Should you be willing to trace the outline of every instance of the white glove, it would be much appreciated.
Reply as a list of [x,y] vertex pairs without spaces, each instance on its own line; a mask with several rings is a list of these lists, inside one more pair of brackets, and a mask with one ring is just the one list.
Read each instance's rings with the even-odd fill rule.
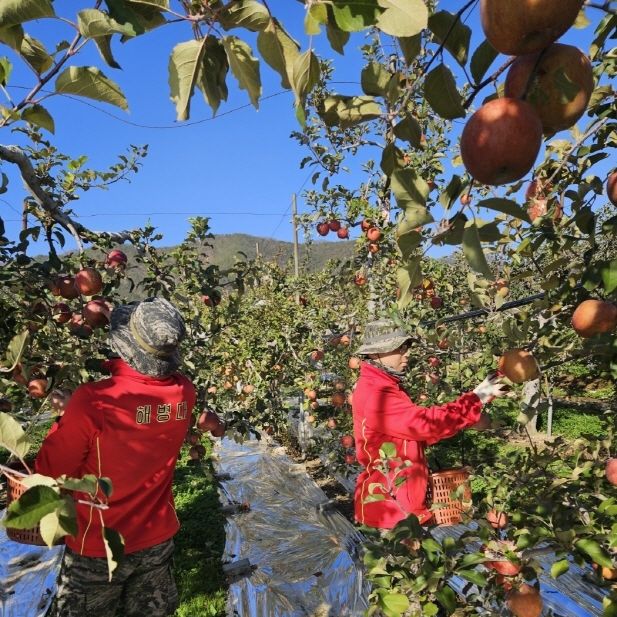
[[508,385],[501,383],[501,377],[496,373],[492,373],[485,378],[473,391],[478,397],[483,404],[488,404],[495,398],[503,396],[507,394],[509,390]]

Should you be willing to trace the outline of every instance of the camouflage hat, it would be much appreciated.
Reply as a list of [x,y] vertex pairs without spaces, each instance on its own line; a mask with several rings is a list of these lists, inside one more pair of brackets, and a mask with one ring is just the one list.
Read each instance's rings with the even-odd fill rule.
[[366,355],[376,353],[388,353],[393,351],[412,338],[407,332],[390,319],[383,319],[366,323],[362,346],[357,350],[356,354]]
[[163,376],[174,372],[180,365],[179,343],[185,334],[185,326],[181,315],[171,303],[161,298],[149,298],[142,301],[116,307],[111,313],[109,339],[111,348],[134,369],[143,374],[153,376]]

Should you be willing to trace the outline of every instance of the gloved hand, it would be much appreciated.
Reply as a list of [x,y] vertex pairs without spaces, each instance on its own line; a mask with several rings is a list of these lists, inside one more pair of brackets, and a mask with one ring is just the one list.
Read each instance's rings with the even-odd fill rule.
[[497,373],[492,373],[487,376],[473,391],[478,397],[483,404],[488,404],[495,398],[503,396],[507,394],[509,390],[508,385],[501,383],[501,376]]

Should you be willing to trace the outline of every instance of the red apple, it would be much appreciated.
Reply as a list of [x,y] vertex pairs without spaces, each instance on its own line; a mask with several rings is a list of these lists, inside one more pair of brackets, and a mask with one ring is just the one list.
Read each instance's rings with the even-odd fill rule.
[[611,484],[617,486],[617,458],[611,458],[607,460],[605,471],[607,480]]
[[323,360],[324,356],[324,352],[320,350],[313,350],[310,354],[310,358],[313,362],[317,362]]
[[471,176],[482,184],[499,185],[511,183],[523,177],[532,167],[538,155],[542,140],[542,125],[536,112],[532,106],[524,101],[511,98],[500,98],[488,102],[472,115],[465,125],[461,138],[461,153],[464,165]]
[[435,368],[441,365],[441,361],[439,358],[432,356],[434,357],[429,357],[428,362],[431,367]]
[[617,328],[617,305],[610,302],[594,299],[588,299],[579,304],[572,315],[572,326],[579,336],[585,338],[589,338],[598,334],[607,333],[611,332]]
[[487,39],[496,50],[504,54],[517,56],[541,51],[563,35],[573,24],[585,0],[481,0],[480,9],[482,27]]
[[93,333],[93,328],[89,324],[85,323],[84,317],[80,314],[74,313],[68,323],[68,326],[71,333],[79,338],[88,338]]
[[[594,81],[592,68],[589,58],[574,46],[555,43],[543,51],[517,57],[509,70],[505,84],[505,97],[524,98],[535,108],[542,123],[544,133],[550,134],[572,127],[584,114],[594,88]],[[564,95],[563,86],[564,80],[568,85],[568,90],[573,90]]]
[[492,509],[487,512],[486,518],[489,523],[493,528],[498,529],[502,529],[506,527],[509,521],[508,515],[505,512]]
[[98,328],[106,326],[109,322],[111,313],[108,303],[104,300],[100,299],[93,299],[86,303],[82,311],[83,316],[86,323],[93,328]]
[[324,236],[328,235],[330,228],[329,224],[326,222],[322,222],[318,224],[317,224],[316,228],[319,235]]
[[370,242],[378,242],[381,238],[382,234],[380,229],[376,227],[372,227],[367,230],[366,235],[367,237]]
[[[75,285],[75,280],[72,276],[66,275],[59,275],[53,283],[52,293],[55,295],[59,295],[66,299],[75,299],[80,295]],[[55,293],[56,289],[58,293]]]
[[98,294],[102,290],[103,284],[102,278],[100,274],[95,268],[87,267],[79,271],[75,276],[75,286],[79,293],[86,296],[92,296]]
[[341,228],[337,230],[337,234],[338,238],[343,239],[347,239],[349,236],[349,231],[347,227],[341,227]]
[[606,185],[607,196],[613,205],[617,206],[617,169],[608,175]]
[[356,462],[356,457],[355,455],[351,453],[347,453],[344,458],[345,463],[349,465],[355,464]]
[[107,255],[105,260],[105,264],[110,267],[114,269],[122,269],[126,266],[128,259],[126,254],[122,251],[118,249],[112,249]]
[[326,425],[327,427],[331,429],[332,429],[336,428],[337,424],[336,419],[332,417],[331,417],[327,419]]
[[217,414],[211,411],[207,410],[201,413],[197,421],[197,428],[202,431],[211,431],[219,427],[221,422]]
[[437,296],[435,296],[431,298],[430,303],[431,307],[436,310],[442,307],[443,305],[443,299]]
[[46,396],[47,392],[46,393],[48,383],[47,379],[41,378],[36,378],[38,379],[33,379],[28,382],[28,393],[30,397],[35,398],[43,398]]
[[339,220],[333,219],[328,222],[328,226],[330,231],[337,232],[341,229],[341,224]]
[[361,229],[364,233],[365,232],[374,225],[372,223],[366,219],[365,219],[361,221]]
[[346,434],[347,435],[344,435],[340,438],[340,442],[343,448],[352,448],[354,444],[354,439],[352,435]]

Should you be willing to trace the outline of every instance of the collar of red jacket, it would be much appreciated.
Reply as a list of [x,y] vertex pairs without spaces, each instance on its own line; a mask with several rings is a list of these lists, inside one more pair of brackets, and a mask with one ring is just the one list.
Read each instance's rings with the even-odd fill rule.
[[163,376],[151,376],[143,374],[137,371],[120,358],[113,358],[102,363],[102,367],[104,371],[109,373],[114,377],[121,377],[145,383],[164,383],[172,379],[174,374]]
[[366,361],[362,361],[360,369],[360,375],[364,377],[391,381],[394,384],[400,384],[401,379],[385,370],[378,367]]

